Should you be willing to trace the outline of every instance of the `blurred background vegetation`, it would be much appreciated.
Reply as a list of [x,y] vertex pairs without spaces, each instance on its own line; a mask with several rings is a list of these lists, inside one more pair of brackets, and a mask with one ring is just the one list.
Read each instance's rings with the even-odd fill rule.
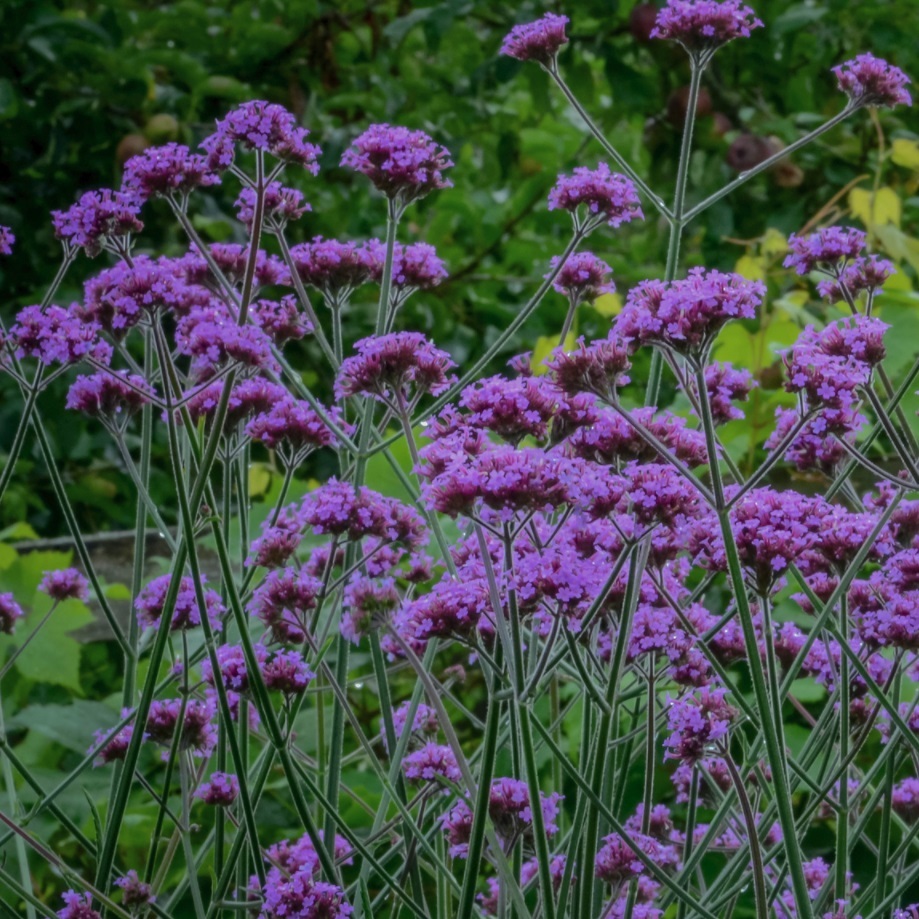
[[[538,17],[549,8],[540,2],[500,5],[477,1],[180,0],[163,4],[146,0],[5,0],[0,6],[0,223],[11,225],[19,239],[15,257],[0,264],[3,319],[40,298],[60,259],[48,214],[89,188],[118,185],[124,160],[149,145],[176,140],[195,146],[226,110],[245,99],[264,98],[293,110],[324,148],[319,178],[289,173],[284,180],[302,187],[314,211],[288,232],[293,243],[321,235],[360,239],[383,233],[384,207],[363,179],[337,167],[350,138],[376,120],[423,128],[452,150],[454,187],[413,206],[401,237],[432,242],[448,263],[452,278],[435,292],[411,299],[402,320],[448,348],[460,363],[501,332],[569,237],[568,220],[545,210],[546,195],[558,172],[595,163],[602,153],[539,68],[497,56],[501,39],[514,23]],[[919,121],[910,110],[859,115],[711,209],[691,229],[683,261],[767,277],[772,305],[760,324],[731,331],[718,355],[752,367],[764,383],[747,420],[728,433],[738,455],[754,460],[782,394],[774,351],[794,339],[802,323],[826,314],[801,282],[780,268],[785,237],[814,220],[849,219],[872,230],[873,247],[895,259],[905,271],[883,309],[908,335],[919,336],[919,313],[909,281],[918,265]],[[703,196],[838,110],[843,102],[830,67],[867,49],[918,76],[919,54],[908,24],[919,25],[915,0],[759,0],[754,5],[767,27],[719,52],[707,74],[691,174],[693,200]],[[681,48],[647,40],[654,4],[617,0],[579,0],[554,7],[571,18],[571,43],[561,54],[561,68],[573,89],[615,143],[662,194],[669,197],[685,108],[688,67]],[[88,532],[133,525],[132,490],[102,429],[60,409],[64,383],[42,396],[44,412],[71,495]],[[622,230],[597,232],[588,245],[612,265],[620,292],[662,272],[665,228],[653,218]],[[45,536],[63,531],[39,456],[27,449],[0,516],[0,527],[26,520]],[[209,240],[242,239],[231,208],[238,188],[229,180],[191,205],[198,229]],[[185,246],[164,205],[148,206],[138,249],[179,254]],[[537,347],[541,336],[557,335],[565,309],[563,298],[551,293],[510,353]],[[0,381],[0,464],[13,434],[20,402],[12,382]],[[103,267],[105,257],[79,260],[58,296],[60,303],[79,299],[84,278]],[[579,333],[603,335],[618,302],[614,297],[580,313]],[[368,334],[371,314],[358,297],[346,324],[351,340]],[[320,395],[328,388],[308,343],[297,360]],[[912,358],[912,346],[898,335],[904,363]]]

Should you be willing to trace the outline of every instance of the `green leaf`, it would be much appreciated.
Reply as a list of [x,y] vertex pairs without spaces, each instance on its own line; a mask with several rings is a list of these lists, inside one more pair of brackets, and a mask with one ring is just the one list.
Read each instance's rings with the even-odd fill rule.
[[114,726],[119,720],[116,713],[104,703],[77,699],[71,705],[29,705],[8,720],[8,726],[36,732],[81,755],[92,745],[94,732]]

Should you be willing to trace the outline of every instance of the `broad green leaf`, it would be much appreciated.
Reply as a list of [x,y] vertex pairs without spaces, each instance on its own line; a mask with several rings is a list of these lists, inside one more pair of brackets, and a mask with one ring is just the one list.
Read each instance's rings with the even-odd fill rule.
[[766,276],[766,262],[764,258],[747,254],[740,257],[735,264],[735,272],[749,280],[765,280]]
[[29,705],[9,719],[8,726],[36,732],[81,755],[92,745],[94,732],[114,726],[119,719],[116,712],[103,703],[85,700],[75,700],[71,705]]
[[607,317],[612,317],[619,314],[623,306],[622,296],[616,292],[611,294],[603,294],[596,298],[593,304],[594,309],[602,316]]
[[765,232],[760,243],[760,253],[767,258],[771,258],[785,253],[788,249],[786,236],[776,228],[770,227]]
[[250,497],[254,499],[262,498],[267,492],[270,486],[272,478],[272,471],[270,467],[263,463],[255,462],[250,464],[248,472],[248,485]]
[[902,138],[893,140],[890,157],[893,162],[898,165],[910,169],[919,170],[919,141]]
[[900,226],[902,211],[902,202],[894,189],[885,186],[874,192],[860,188],[853,189],[849,194],[848,202],[853,215],[859,219],[866,227],[873,231],[889,223],[896,227]]

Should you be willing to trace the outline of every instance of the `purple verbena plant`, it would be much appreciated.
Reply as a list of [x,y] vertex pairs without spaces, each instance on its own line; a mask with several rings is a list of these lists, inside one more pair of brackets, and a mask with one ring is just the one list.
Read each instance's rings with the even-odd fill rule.
[[[0,484],[2,496],[30,431],[45,459],[77,549],[79,568],[49,572],[39,588],[53,603],[0,669],[0,679],[61,604],[93,598],[124,654],[118,719],[101,728],[82,762],[54,788],[0,745],[8,791],[17,772],[38,796],[28,817],[0,812],[19,872],[0,875],[33,915],[50,913],[29,882],[29,861],[43,857],[61,874],[62,919],[189,915],[204,919],[242,909],[262,919],[323,919],[379,915],[711,919],[735,915],[899,919],[919,913],[904,901],[916,877],[919,723],[913,688],[919,672],[919,477],[919,446],[898,405],[919,367],[895,391],[884,370],[886,325],[871,313],[893,265],[865,252],[865,233],[843,226],[789,239],[788,268],[820,279],[819,292],[848,315],[804,331],[782,357],[796,408],[781,408],[763,463],[744,477],[719,435],[756,384],[747,370],[712,360],[715,341],[728,323],[758,319],[767,289],[741,275],[679,265],[685,229],[718,200],[864,107],[910,104],[905,74],[867,53],[833,69],[846,101],[838,115],[691,207],[687,185],[696,106],[704,72],[719,48],[763,25],[739,0],[669,0],[652,35],[686,48],[692,79],[672,203],[657,195],[596,126],[563,79],[558,62],[569,19],[551,13],[508,34],[500,52],[544,68],[609,158],[558,177],[546,207],[570,212],[572,237],[506,331],[457,379],[453,358],[420,332],[396,328],[403,303],[446,278],[447,268],[427,242],[397,240],[412,204],[449,186],[450,152],[423,131],[373,124],[346,149],[340,164],[365,176],[386,200],[386,240],[288,243],[285,233],[311,210],[301,191],[280,184],[283,173],[317,173],[320,150],[283,107],[255,100],[230,111],[196,152],[172,143],[129,160],[121,189],[92,191],[53,218],[64,261],[42,304],[25,307],[2,333],[0,367],[22,388],[24,410]],[[138,537],[128,624],[114,613],[73,515],[38,407],[38,396],[60,375],[72,377],[65,405],[103,426],[136,486]],[[609,264],[581,246],[588,236],[628,230],[650,207],[669,229],[665,275],[633,286],[604,339],[567,343],[578,306],[615,290]],[[570,302],[557,347],[537,373],[524,356],[505,375],[481,376],[554,288]],[[188,212],[197,195],[234,180],[246,244],[205,244]],[[93,839],[54,802],[60,790],[93,768],[112,770],[110,797]],[[154,197],[166,200],[190,246],[179,259],[139,254],[142,210]],[[284,484],[256,533],[244,488],[254,444],[276,454]],[[326,360],[332,404],[324,405],[285,356],[285,344],[312,335]],[[79,876],[28,821],[43,811],[92,855],[95,876]],[[179,526],[170,527],[150,493],[151,444],[166,437]],[[281,786],[296,823],[296,841],[267,839],[258,819],[268,788]],[[52,304],[67,269],[80,254],[110,259],[69,308]],[[342,319],[355,290],[371,283],[378,288],[374,335],[354,341]],[[138,807],[156,813],[147,861],[120,846],[123,824]],[[408,497],[400,501],[367,487],[368,461],[380,454],[392,463]],[[170,549],[169,571],[147,581],[142,534],[152,521]],[[336,472],[295,500],[288,500],[298,469],[317,451]],[[370,683],[379,699],[379,723],[360,724],[348,702],[353,683]],[[771,485],[783,465],[809,471],[824,486],[817,495]],[[12,594],[0,594],[0,633],[22,631],[26,614]],[[683,417],[659,405],[665,369],[691,408]],[[373,792],[343,786],[344,762],[359,762]],[[646,389],[635,392],[632,365],[643,348],[652,352]],[[874,859],[874,880],[859,887],[852,875],[854,856]],[[804,705],[795,688],[805,676],[822,688],[821,704]],[[203,570],[205,541],[215,551],[220,574],[211,587]],[[874,730],[885,740],[874,763],[858,755]],[[464,681],[476,682],[486,701],[473,711],[465,705]],[[414,691],[393,699],[398,671],[414,675]],[[867,496],[852,484],[856,468],[878,481]],[[408,446],[408,470],[389,451],[396,440]],[[0,227],[0,254],[11,255],[14,236]],[[896,460],[892,468],[873,457],[878,443]]]

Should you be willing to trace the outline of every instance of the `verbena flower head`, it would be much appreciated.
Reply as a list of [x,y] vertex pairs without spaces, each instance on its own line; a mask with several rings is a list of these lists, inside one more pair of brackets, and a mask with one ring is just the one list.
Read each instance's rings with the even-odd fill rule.
[[38,586],[38,590],[44,593],[52,599],[59,602],[69,599],[76,599],[86,602],[89,598],[89,583],[85,576],[78,570],[74,568],[46,572]]
[[300,311],[296,296],[286,295],[279,300],[259,299],[250,306],[250,319],[270,336],[275,345],[280,346],[291,340],[297,340],[314,331],[312,324]]
[[182,317],[197,308],[205,308],[212,304],[211,294],[205,287],[191,281],[185,276],[184,263],[180,260],[162,258],[155,260],[142,255],[133,259],[131,263],[120,262],[88,280],[84,288],[84,300],[79,310],[81,318],[96,322],[114,338],[120,340],[133,326],[150,321],[159,311],[170,311]]
[[0,633],[12,635],[17,621],[24,618],[25,614],[21,607],[16,601],[12,593],[0,593]]
[[298,245],[291,248],[291,257],[302,282],[319,290],[330,307],[337,307],[349,298],[353,290],[370,280],[374,274],[374,262],[369,256],[367,249],[352,242],[342,242],[315,237],[311,242]]
[[619,388],[629,383],[628,371],[631,367],[630,350],[625,342],[613,330],[607,339],[599,339],[585,345],[584,338],[579,338],[573,350],[556,349],[546,364],[553,381],[563,393],[568,395],[591,394],[610,401],[615,399]]
[[287,875],[273,867],[268,873],[262,889],[262,906],[257,919],[347,919],[354,911],[345,899],[345,892],[335,885],[314,879],[311,871],[302,869]]
[[[612,271],[609,265],[592,253],[587,251],[570,255],[555,277],[552,286],[557,292],[566,296],[574,303],[591,302],[601,295],[614,293],[616,288],[610,276]],[[550,264],[554,270],[559,262],[559,257],[553,257]]]
[[906,87],[911,82],[908,76],[900,69],[869,53],[864,53],[832,69],[839,87],[855,105],[872,105],[886,107],[912,104],[912,98]]
[[342,616],[339,627],[341,634],[354,644],[359,644],[362,637],[385,626],[401,603],[401,596],[395,585],[394,578],[389,577],[380,579],[362,578],[354,579],[346,586],[342,606]]
[[71,889],[61,896],[65,904],[64,908],[58,911],[56,915],[61,919],[101,919],[101,914],[92,907],[92,897],[89,893],[79,894]]
[[[533,839],[533,817],[529,792],[526,782],[512,778],[499,778],[492,781],[489,802],[489,814],[494,824],[497,835],[506,842],[511,842],[519,838]],[[540,793],[540,800],[546,836],[551,836],[558,832],[558,827],[555,821],[559,811],[559,804],[563,796],[557,793],[547,794]]]
[[[409,742],[409,748],[425,742],[438,733],[438,723],[436,711],[425,703],[419,702],[415,710],[410,732],[412,736]],[[411,702],[407,701],[400,704],[393,712],[393,728],[397,745],[406,728]],[[385,725],[381,722],[380,731],[384,747],[388,753]]]
[[154,392],[143,377],[121,370],[112,372],[101,371],[89,376],[79,375],[68,391],[65,404],[66,409],[78,411],[91,417],[97,417],[121,429],[129,418],[137,412],[154,397]]
[[603,161],[593,170],[578,166],[571,175],[561,175],[549,194],[548,210],[562,209],[571,212],[577,229],[584,234],[605,223],[613,227],[644,217],[637,192],[632,182],[624,176],[610,171],[609,166]]
[[[313,408],[307,403],[287,397],[273,406],[269,411],[258,414],[245,427],[246,435],[276,451],[288,467],[295,466],[302,462],[309,453],[318,448],[331,446],[337,443],[337,438]],[[335,408],[325,410],[334,422],[347,426]]]
[[232,165],[237,144],[247,151],[259,150],[268,153],[285,162],[301,165],[315,175],[318,171],[317,159],[321,151],[319,147],[306,141],[309,131],[297,125],[294,115],[279,105],[257,100],[253,100],[242,104],[216,123],[216,131],[202,142],[201,146],[206,152],[208,166],[212,169],[227,169]]
[[218,185],[221,178],[209,167],[205,156],[193,152],[186,146],[175,143],[149,148],[126,162],[124,169],[123,190],[142,202],[156,197],[175,195],[184,197],[197,188]]
[[448,372],[456,366],[449,354],[435,346],[419,332],[398,332],[385,335],[365,338],[355,344],[356,355],[346,358],[341,364],[335,384],[335,395],[341,399],[361,394],[394,406],[414,405],[424,394],[438,395],[446,390],[456,378]]
[[919,819],[919,778],[909,777],[902,780],[893,787],[891,795],[891,802],[893,810],[908,823],[912,823]]
[[452,750],[449,746],[432,743],[428,743],[419,749],[407,755],[402,762],[403,771],[407,779],[411,781],[437,781],[438,777],[442,777],[456,783],[461,780],[461,773]]
[[272,571],[255,591],[248,608],[249,613],[260,619],[270,631],[275,641],[301,643],[306,637],[306,614],[315,609],[323,590],[322,582],[304,570],[291,567]]
[[641,877],[646,871],[645,864],[636,852],[635,847],[650,860],[662,868],[671,867],[678,863],[677,847],[668,845],[653,837],[634,830],[629,835],[629,842],[618,833],[611,834],[604,838],[603,843],[595,858],[594,873],[597,878],[612,885],[615,891],[627,881]]
[[753,29],[764,26],[751,8],[738,0],[668,0],[667,4],[658,14],[655,27],[650,34],[652,38],[674,40],[683,45],[691,56],[701,56],[703,60],[719,46],[740,37],[749,37]]
[[194,795],[207,805],[226,807],[232,804],[239,795],[239,782],[237,776],[222,772],[214,772],[207,781],[203,782]]
[[156,902],[156,898],[153,894],[151,886],[141,880],[136,870],[130,869],[125,875],[115,880],[114,884],[122,890],[122,906],[129,909],[133,907],[141,907]]
[[[173,576],[168,574],[154,579],[139,594],[135,602],[135,609],[140,627],[159,627]],[[170,631],[177,631],[200,625],[202,611],[199,607],[196,597],[194,581],[191,576],[183,576],[180,583],[170,625]],[[215,591],[204,587],[204,598],[207,615],[213,627],[219,630],[221,626],[221,617],[227,612],[219,596]],[[207,581],[202,574],[202,582]]]
[[294,696],[302,694],[315,677],[315,673],[310,669],[299,650],[276,651],[261,668],[267,690],[280,692],[287,696]]
[[668,727],[671,735],[664,740],[668,758],[679,759],[688,764],[693,764],[712,752],[714,744],[726,737],[736,712],[725,700],[726,690],[703,688],[671,702],[668,712]]
[[[250,677],[245,652],[241,645],[223,644],[216,649],[216,655],[220,679],[226,689],[239,693],[246,693],[250,686]],[[209,658],[205,658],[201,665],[202,680],[211,687],[216,685],[211,662]],[[268,658],[268,651],[263,645],[256,643],[253,647],[254,656],[259,665],[263,664]]]
[[0,226],[0,255],[4,256],[8,256],[12,255],[13,248],[16,238],[11,229],[6,226]]
[[341,165],[356,170],[369,178],[372,184],[399,207],[425,196],[436,189],[452,187],[452,182],[444,178],[443,172],[454,165],[447,150],[422,131],[384,124],[374,124],[356,138],[342,156]]
[[[249,252],[248,246],[231,243],[216,243],[208,246],[210,255],[228,283],[232,286],[240,285],[245,277]],[[254,280],[255,289],[266,286],[290,283],[289,274],[284,264],[277,256],[271,255],[260,249],[257,253]],[[197,249],[193,248],[178,261],[188,282],[203,285],[212,290],[220,290],[219,279],[213,275],[207,262]]]
[[717,425],[744,418],[744,412],[733,404],[736,401],[745,401],[753,388],[757,385],[750,371],[743,369],[738,369],[727,363],[711,362],[705,366],[704,374],[713,420]]
[[847,295],[854,298],[865,292],[869,294],[869,299],[879,292],[889,277],[896,273],[895,267],[891,261],[873,255],[866,257],[859,257],[855,259],[838,273],[838,279],[818,282],[817,287],[821,296],[834,303],[845,299]]
[[512,379],[497,376],[483,379],[465,389],[461,395],[460,404],[471,413],[467,417],[468,423],[476,427],[483,427],[497,434],[503,439],[515,444],[528,435],[542,440],[547,435],[548,425],[558,404],[558,392],[542,378],[532,377],[520,377]]
[[826,428],[846,430],[851,426],[853,412],[858,400],[857,389],[869,383],[874,369],[885,357],[884,335],[889,326],[874,317],[859,315],[839,320],[818,331],[811,326],[806,327],[795,345],[782,356],[788,373],[786,389],[792,392],[803,393],[810,408],[820,407],[830,410],[822,415]]
[[[117,731],[99,730],[94,731],[94,741],[89,750],[99,747],[94,762],[95,767],[124,759],[133,736],[134,730],[134,724],[126,724]],[[122,719],[131,714],[131,709],[122,709],[121,714]]]
[[202,380],[209,379],[218,369],[229,364],[237,364],[254,369],[276,372],[280,370],[271,348],[271,340],[264,330],[257,325],[249,324],[242,326],[222,316],[216,318],[210,311],[196,310],[180,322],[177,344],[178,353],[192,357],[192,377]]
[[565,30],[570,20],[565,16],[549,13],[535,21],[515,26],[502,42],[500,53],[522,61],[534,61],[549,69],[554,68],[558,51],[568,40]]
[[[434,247],[426,243],[416,243],[404,246],[396,242],[393,253],[390,300],[393,305],[400,306],[416,291],[432,289],[447,277],[447,271],[443,260],[439,258]],[[365,245],[363,251],[374,281],[380,282],[382,278],[386,251],[385,243],[377,239],[370,239]]]
[[754,318],[765,294],[765,285],[761,282],[748,280],[737,274],[693,268],[685,279],[670,282],[644,281],[629,292],[626,303],[615,324],[615,330],[624,340],[634,345],[649,344],[666,348],[680,354],[700,360],[706,356],[716,336],[727,323],[733,320]]
[[25,307],[17,314],[15,323],[10,330],[10,342],[14,347],[17,358],[35,357],[44,365],[63,364],[72,364],[88,358],[102,364],[109,364],[112,354],[112,346],[100,339],[101,328],[96,322],[81,320],[75,303],[68,309],[52,305],[43,310],[38,305]]
[[155,700],[151,705],[147,719],[145,735],[151,740],[169,747],[172,743],[182,714],[182,722],[178,730],[178,742],[180,749],[189,749],[197,757],[206,757],[213,750],[217,740],[217,729],[213,719],[216,711],[211,703],[192,698],[185,700],[184,711],[182,698],[166,700]]
[[803,238],[792,233],[788,240],[789,253],[783,263],[785,267],[793,268],[800,276],[816,270],[822,270],[836,275],[848,262],[858,258],[865,246],[866,234],[854,228],[830,226]]
[[70,247],[83,249],[87,256],[95,257],[106,248],[126,248],[129,243],[129,237],[143,229],[143,224],[139,219],[140,203],[133,194],[107,189],[86,192],[68,210],[52,212],[55,236]]
[[[263,206],[263,225],[272,232],[281,232],[290,221],[298,220],[307,212],[313,209],[304,199],[303,193],[297,189],[282,186],[280,182],[273,181],[265,188]],[[234,205],[237,209],[237,219],[251,230],[255,216],[258,198],[255,190],[247,187],[242,189]]]

